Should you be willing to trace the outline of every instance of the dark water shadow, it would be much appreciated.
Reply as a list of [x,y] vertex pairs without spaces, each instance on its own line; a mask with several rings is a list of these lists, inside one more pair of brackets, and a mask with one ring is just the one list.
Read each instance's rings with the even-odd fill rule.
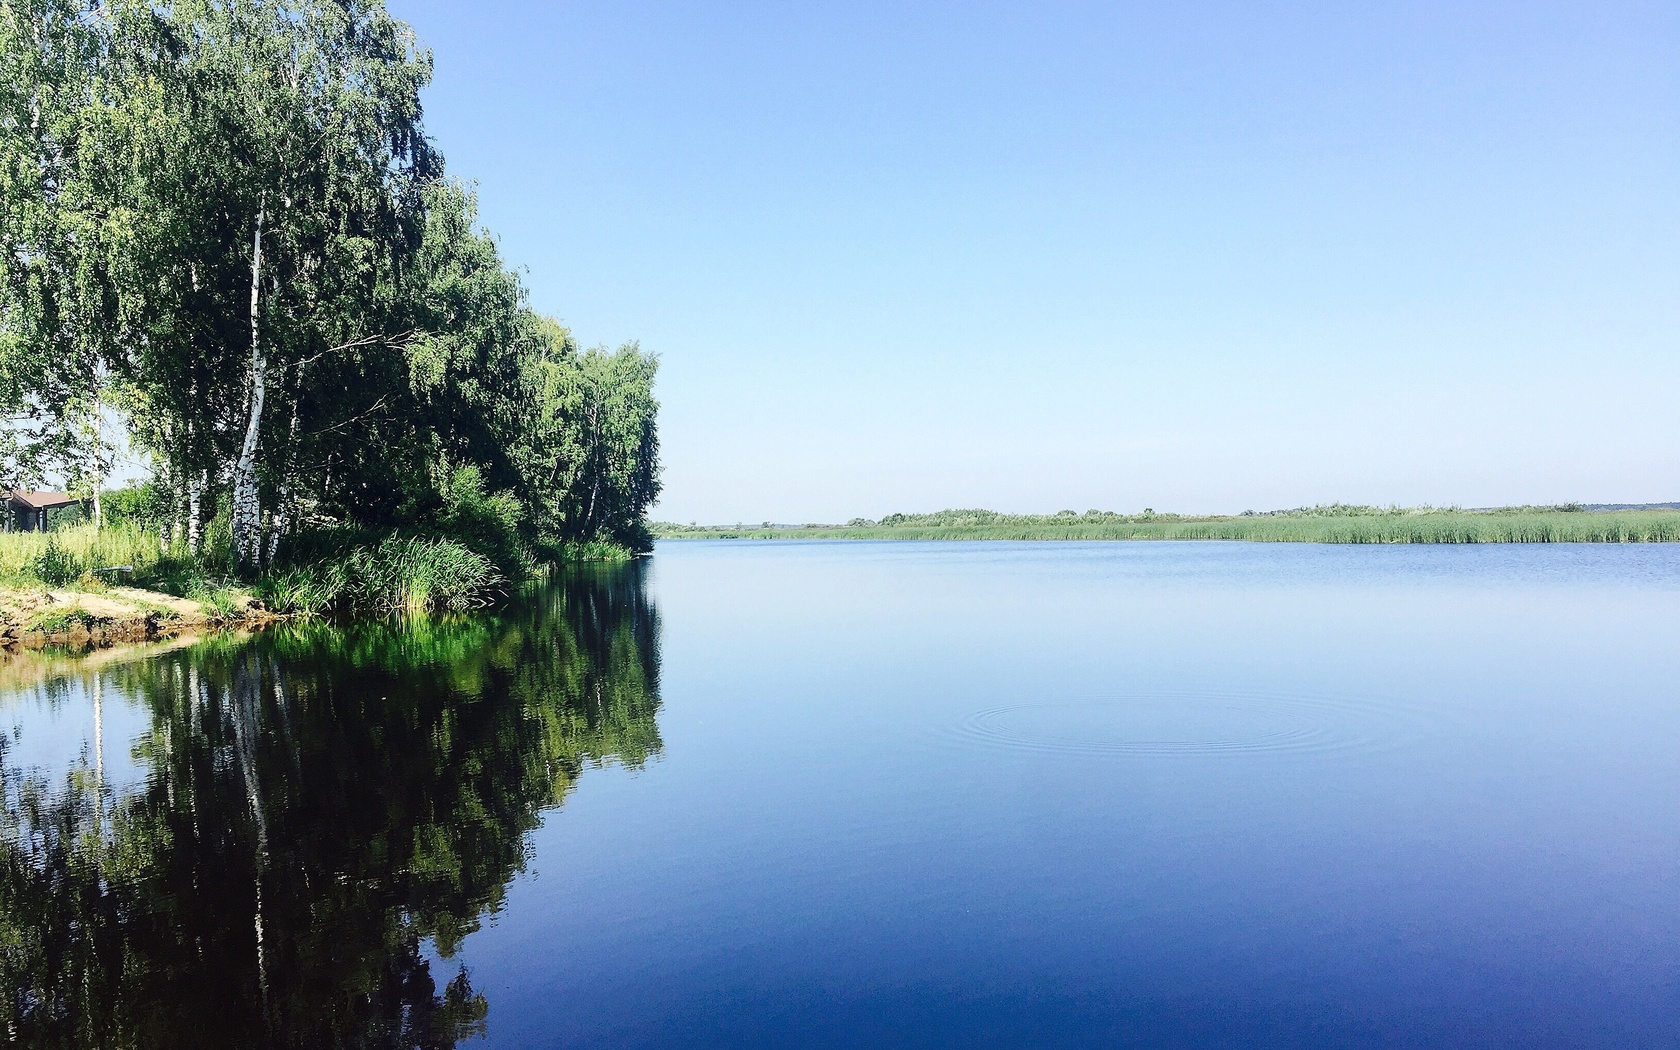
[[150,726],[127,744],[145,775],[141,786],[115,791],[91,761],[54,774],[23,766],[0,739],[0,778],[5,800],[0,846],[0,1024],[9,1045],[28,1047],[445,1047],[484,1031],[489,1004],[464,967],[434,973],[432,954],[446,960],[503,900],[508,883],[527,863],[527,835],[590,767],[612,762],[636,767],[659,757],[659,622],[637,566],[572,573],[494,615],[284,628],[249,637],[224,637],[138,661],[87,668],[66,704],[122,695],[143,705]]

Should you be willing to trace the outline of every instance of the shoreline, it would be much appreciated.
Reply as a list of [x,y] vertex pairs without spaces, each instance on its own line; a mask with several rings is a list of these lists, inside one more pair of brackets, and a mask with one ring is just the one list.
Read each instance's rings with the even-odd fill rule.
[[886,520],[842,525],[714,527],[655,525],[654,534],[657,540],[706,539],[761,540],[954,540],[1057,541],[1205,540],[1342,544],[1609,543],[1680,543],[1680,509],[1606,510],[1514,508],[1488,511],[1438,510],[1260,514],[1235,516],[1121,515],[1092,512],[1082,515],[1012,516],[980,511],[951,511],[928,515],[896,515]]
[[6,653],[53,648],[77,652],[173,639],[182,636],[226,630],[255,630],[286,619],[247,595],[230,608],[211,610],[203,602],[139,588],[115,587],[97,589],[12,587],[0,591],[0,650]]

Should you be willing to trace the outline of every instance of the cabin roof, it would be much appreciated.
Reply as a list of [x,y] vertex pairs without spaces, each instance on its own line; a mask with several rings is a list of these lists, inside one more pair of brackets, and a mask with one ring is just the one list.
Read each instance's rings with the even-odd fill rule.
[[37,510],[47,509],[81,503],[82,499],[63,492],[13,491],[8,495],[12,501]]

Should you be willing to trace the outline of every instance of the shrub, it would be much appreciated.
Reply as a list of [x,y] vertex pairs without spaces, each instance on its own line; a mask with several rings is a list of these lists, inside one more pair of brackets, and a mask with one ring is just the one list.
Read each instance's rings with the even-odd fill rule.
[[445,537],[490,559],[502,572],[515,577],[530,576],[534,568],[531,555],[522,537],[523,513],[518,499],[510,492],[489,493],[479,467],[469,465],[445,470],[440,492],[445,504],[439,520],[439,530]]
[[166,493],[154,483],[148,482],[105,491],[101,495],[103,523],[106,528],[118,528],[129,526],[156,535],[170,516]]
[[27,565],[27,572],[42,582],[54,586],[64,586],[79,579],[84,573],[84,565],[60,544],[56,536],[48,540],[46,547]]

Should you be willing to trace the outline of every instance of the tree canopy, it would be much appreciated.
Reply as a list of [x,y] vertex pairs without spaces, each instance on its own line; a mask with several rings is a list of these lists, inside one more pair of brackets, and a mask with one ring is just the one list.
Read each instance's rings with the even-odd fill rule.
[[563,325],[532,311],[524,285],[478,222],[473,188],[445,175],[442,158],[425,133],[421,93],[431,77],[432,57],[379,0],[9,1],[0,11],[0,329],[0,483],[16,486],[54,475],[96,489],[109,465],[100,420],[120,411],[133,444],[150,456],[171,534],[196,546],[203,525],[224,507],[238,564],[258,571],[300,530],[328,526],[423,528],[474,520],[529,553],[603,541],[636,551],[648,543],[644,512],[659,491],[653,357],[634,345],[581,351]]

